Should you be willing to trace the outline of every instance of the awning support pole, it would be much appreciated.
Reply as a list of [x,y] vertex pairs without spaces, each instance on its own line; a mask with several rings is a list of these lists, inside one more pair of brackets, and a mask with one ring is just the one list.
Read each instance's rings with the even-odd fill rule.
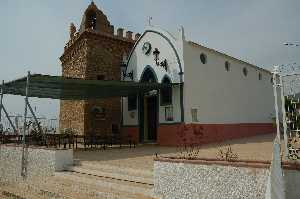
[[27,116],[27,112],[28,96],[28,90],[29,84],[30,72],[28,72],[26,84],[25,93],[25,105],[24,116],[23,131],[23,136],[22,143],[24,148],[26,143],[25,139],[26,129],[27,123],[26,125],[27,121],[26,120]]
[[3,91],[4,93],[3,89],[4,83],[4,79],[2,82],[1,89],[0,104],[0,130],[3,130],[2,119],[2,113],[3,99]]
[[28,96],[29,82],[30,76],[30,72],[28,71],[27,79],[26,83],[25,94],[26,94],[25,99],[25,103],[24,120],[23,129],[22,150],[22,166],[21,175],[24,179],[26,177],[27,173],[27,150],[25,138],[27,123],[26,125],[27,112]]

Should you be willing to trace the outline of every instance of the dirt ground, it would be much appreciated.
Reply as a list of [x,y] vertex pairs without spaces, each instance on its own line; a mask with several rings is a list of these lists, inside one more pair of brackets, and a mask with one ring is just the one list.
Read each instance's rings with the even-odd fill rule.
[[[89,150],[85,151],[81,150],[75,151],[74,156],[75,159],[79,159],[81,162],[85,162],[91,164],[104,164],[111,165],[119,167],[125,167],[129,168],[147,170],[152,171],[154,162],[153,159],[156,154],[160,156],[166,156],[173,155],[179,152],[178,147],[163,147],[155,145],[146,144],[144,145],[139,145],[135,148],[123,147],[125,148],[112,148],[105,150]],[[239,159],[256,160],[271,160],[272,156],[272,144],[276,134],[269,134],[265,135],[245,138],[232,140],[217,144],[210,144],[202,146],[199,152],[198,157],[203,158],[216,158],[218,153],[219,149],[224,149],[230,145],[232,149],[233,153],[237,154]]]

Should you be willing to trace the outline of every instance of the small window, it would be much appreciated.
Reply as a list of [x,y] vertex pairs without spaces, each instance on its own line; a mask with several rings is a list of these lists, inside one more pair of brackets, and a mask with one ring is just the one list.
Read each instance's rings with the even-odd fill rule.
[[270,81],[273,85],[274,80],[273,82],[273,77],[271,77]]
[[165,121],[173,121],[174,120],[173,115],[173,107],[165,107]]
[[135,96],[129,96],[128,99],[128,111],[136,110],[137,108],[137,97]]
[[244,66],[243,71],[244,76],[247,76],[248,72],[247,67],[246,69]]
[[191,110],[192,122],[198,122],[197,113],[198,109],[192,108]]
[[86,23],[85,26],[86,29],[90,28],[94,30],[96,29],[97,16],[96,12],[92,11],[89,11],[86,15],[86,19],[87,19],[85,23]]
[[207,62],[207,56],[205,54],[201,53],[200,55],[200,59],[202,63],[202,64],[206,64]]
[[261,80],[262,80],[262,74],[260,72],[258,75],[258,79]]
[[227,60],[225,63],[225,67],[226,71],[229,71],[230,69],[230,64]]
[[[170,105],[172,104],[172,86],[170,85],[170,87],[162,88],[160,93],[161,99],[161,106]],[[169,78],[166,77],[162,80],[162,84],[172,84],[171,83],[170,81]]]
[[97,80],[105,80],[105,75],[97,75]]

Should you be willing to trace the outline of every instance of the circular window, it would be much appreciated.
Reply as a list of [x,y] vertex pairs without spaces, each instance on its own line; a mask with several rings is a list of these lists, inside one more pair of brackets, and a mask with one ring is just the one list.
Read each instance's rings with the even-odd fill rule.
[[149,42],[145,42],[142,48],[142,50],[145,55],[149,55],[150,53],[152,48],[150,43]]
[[202,53],[201,55],[200,53],[200,59],[202,63],[202,64],[206,64],[207,62],[207,56],[206,55]]
[[243,72],[244,76],[247,76],[248,72],[247,68],[243,68]]
[[260,72],[258,75],[258,79],[261,80],[262,80],[262,74]]
[[227,60],[225,63],[225,67],[226,71],[229,71],[230,69],[230,64]]

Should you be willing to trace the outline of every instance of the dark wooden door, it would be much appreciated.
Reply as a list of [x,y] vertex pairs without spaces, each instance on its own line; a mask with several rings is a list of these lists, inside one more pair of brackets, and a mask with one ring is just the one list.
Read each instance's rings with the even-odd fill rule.
[[157,137],[157,124],[158,112],[157,108],[158,108],[157,96],[152,96],[147,99],[147,111],[148,135],[148,140],[155,141],[156,141]]

